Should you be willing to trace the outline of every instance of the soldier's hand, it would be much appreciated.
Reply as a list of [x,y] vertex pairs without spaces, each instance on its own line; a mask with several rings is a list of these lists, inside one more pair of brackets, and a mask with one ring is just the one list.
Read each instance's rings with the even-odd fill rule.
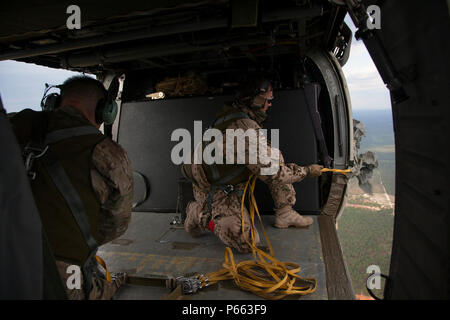
[[289,163],[285,165],[290,168],[292,172],[292,174],[296,176],[300,176],[304,177],[304,167],[301,166],[294,163]]
[[308,177],[318,177],[322,175],[321,169],[323,169],[323,165],[313,164],[309,166],[309,172]]

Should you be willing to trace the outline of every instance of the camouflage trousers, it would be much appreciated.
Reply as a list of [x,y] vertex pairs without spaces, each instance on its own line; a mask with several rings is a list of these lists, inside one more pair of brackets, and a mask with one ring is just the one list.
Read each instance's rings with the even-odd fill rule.
[[[198,234],[202,231],[211,231],[226,245],[234,248],[243,254],[251,250],[246,240],[250,241],[250,216],[245,205],[243,211],[244,223],[244,232],[242,229],[241,197],[239,192],[234,192],[228,195],[221,190],[217,190],[214,195],[211,205],[211,211],[210,213],[207,200],[208,196],[208,189],[199,188],[194,182],[193,189],[195,201],[192,201],[187,205],[186,212],[185,230],[194,236]],[[293,206],[296,201],[296,194],[292,184],[279,184],[273,183],[268,185],[275,205],[275,210],[286,206]],[[242,183],[234,186],[234,189],[243,191],[246,183]],[[255,239],[257,245],[259,241],[258,231],[255,230]]]
[[[98,277],[94,277],[92,280],[92,288],[89,295],[89,300],[111,300],[117,290],[121,285],[125,283],[125,274],[117,274],[117,276],[113,276],[112,283],[109,283],[106,279]],[[81,274],[81,289],[68,289],[67,281],[71,274],[67,273],[68,268],[71,264],[64,262],[65,261],[56,260],[56,264],[64,287],[66,291],[67,296],[69,300],[85,300],[85,294],[83,288],[83,275]]]

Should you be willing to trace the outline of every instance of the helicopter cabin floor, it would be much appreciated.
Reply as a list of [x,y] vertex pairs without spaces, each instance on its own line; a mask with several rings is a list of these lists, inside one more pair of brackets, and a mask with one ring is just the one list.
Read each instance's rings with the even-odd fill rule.
[[[120,300],[161,299],[167,298],[171,291],[165,287],[165,279],[196,273],[208,273],[221,269],[224,258],[224,251],[225,247],[218,238],[209,232],[205,232],[201,237],[194,238],[187,234],[181,225],[170,225],[177,214],[172,213],[133,212],[131,221],[127,231],[123,236],[99,248],[98,255],[104,259],[110,272],[126,272],[130,277],[129,282],[120,288],[115,297]],[[274,250],[275,257],[281,261],[298,263],[301,267],[300,276],[317,279],[317,288],[314,293],[304,296],[292,296],[284,299],[321,300],[330,298],[327,291],[327,278],[331,277],[326,272],[324,257],[329,261],[330,249],[322,248],[322,240],[329,238],[320,234],[324,224],[322,218],[314,215],[314,223],[307,228],[298,229],[294,228],[284,229],[273,228],[274,215],[262,215],[263,223]],[[230,279],[200,290],[194,294],[177,297],[182,299],[197,300],[252,300],[261,298],[253,294],[239,289]],[[253,260],[253,254],[241,254],[233,249],[235,261]],[[264,245],[264,236],[258,222],[255,222]]]

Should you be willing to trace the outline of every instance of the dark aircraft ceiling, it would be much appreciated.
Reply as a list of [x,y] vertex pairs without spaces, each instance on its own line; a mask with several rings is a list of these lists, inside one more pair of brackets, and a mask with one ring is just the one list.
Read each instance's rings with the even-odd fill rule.
[[135,0],[119,2],[100,0],[93,1],[89,0],[71,1],[47,0],[38,0],[33,2],[15,1],[8,1],[2,4],[0,15],[0,19],[2,26],[0,30],[0,41],[7,41],[55,31],[60,31],[66,29],[66,21],[69,16],[66,12],[67,7],[75,3],[81,8],[83,27],[94,25],[99,21],[110,20],[114,20],[130,16],[150,15],[159,13],[168,12],[174,8],[186,10],[200,5],[209,4],[217,5],[229,2],[224,0],[209,1],[201,0],[194,1],[172,0],[154,0],[150,1],[140,0]]
[[347,10],[324,0],[237,1],[229,0],[204,1],[189,1],[174,0],[166,1],[147,1],[133,0],[116,3],[108,1],[77,1],[81,11],[81,30],[69,30],[65,23],[72,13],[65,13],[71,1],[39,1],[27,6],[22,1],[10,1],[3,4],[0,13],[0,60],[13,59],[52,67],[96,73],[109,70],[115,71],[152,68],[161,70],[198,67],[228,67],[237,63],[258,62],[275,56],[296,55],[312,47],[322,47],[332,52],[339,52],[341,63],[345,63],[344,51],[351,38],[351,32],[343,22]]

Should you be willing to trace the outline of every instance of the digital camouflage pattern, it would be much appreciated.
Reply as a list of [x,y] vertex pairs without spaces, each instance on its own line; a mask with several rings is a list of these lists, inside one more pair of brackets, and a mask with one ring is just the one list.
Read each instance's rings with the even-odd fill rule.
[[[221,190],[217,190],[213,197],[211,214],[208,209],[207,201],[210,185],[201,164],[185,165],[191,167],[187,170],[193,183],[193,188],[195,201],[191,201],[186,208],[185,230],[194,236],[203,231],[207,231],[211,229],[214,233],[223,243],[236,249],[240,252],[249,252],[250,248],[245,239],[250,240],[250,234],[249,213],[244,206],[244,216],[245,226],[243,234],[241,224],[241,198],[237,192],[227,195]],[[276,210],[286,207],[292,207],[296,201],[296,194],[292,183],[300,181],[306,177],[308,172],[306,168],[293,163],[285,164],[281,152],[267,143],[267,157],[273,161],[279,160],[279,169],[274,175],[261,175],[261,169],[270,167],[270,162],[265,159],[256,158],[258,163],[249,165],[247,161],[246,167],[261,180],[268,185]],[[241,129],[245,131],[249,129],[257,130],[258,139],[266,139],[261,131],[261,127],[256,116],[251,109],[245,106],[233,104],[235,108],[248,114],[251,119],[236,119],[226,129]],[[246,141],[245,148],[246,160],[251,156],[250,152],[258,149],[250,147],[251,142]],[[234,190],[243,190],[246,182],[235,185]],[[223,148],[226,152],[226,134],[224,130],[224,144]],[[256,243],[260,242],[259,237],[255,229]],[[237,159],[237,148],[235,148],[235,159]],[[210,220],[212,221],[215,227],[211,228]]]
[[131,218],[131,211],[133,195],[133,175],[131,169],[130,162],[125,151],[120,145],[109,139],[103,139],[95,148],[92,157],[91,179],[93,188],[101,204],[101,210],[99,230],[100,232],[99,246],[108,242],[121,236],[126,230]]

